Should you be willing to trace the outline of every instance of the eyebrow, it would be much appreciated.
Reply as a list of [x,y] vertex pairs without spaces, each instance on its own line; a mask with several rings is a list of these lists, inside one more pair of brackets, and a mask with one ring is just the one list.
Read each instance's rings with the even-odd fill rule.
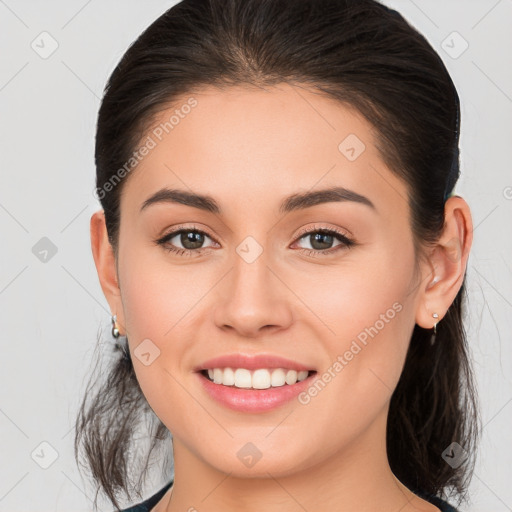
[[[282,202],[279,209],[280,213],[287,213],[298,210],[309,208],[319,204],[331,202],[342,202],[349,201],[365,205],[375,210],[375,206],[368,198],[353,191],[342,187],[331,187],[331,188],[294,194],[286,198]],[[159,203],[177,203],[196,208],[216,214],[221,214],[222,210],[218,203],[210,196],[195,193],[177,189],[162,188],[146,199],[142,205],[140,211],[142,211],[151,205]]]

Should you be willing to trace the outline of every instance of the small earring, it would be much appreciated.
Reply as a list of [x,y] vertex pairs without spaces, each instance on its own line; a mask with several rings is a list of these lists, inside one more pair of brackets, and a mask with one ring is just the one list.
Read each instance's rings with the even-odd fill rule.
[[111,318],[112,324],[112,336],[117,339],[120,335],[120,332],[117,326],[117,315],[113,315]]
[[[437,324],[438,322],[436,321],[433,326],[433,332],[430,339],[430,344],[431,346],[435,344],[436,337],[437,331]],[[434,313],[433,312],[432,317],[437,320],[439,317],[440,316],[436,313]]]

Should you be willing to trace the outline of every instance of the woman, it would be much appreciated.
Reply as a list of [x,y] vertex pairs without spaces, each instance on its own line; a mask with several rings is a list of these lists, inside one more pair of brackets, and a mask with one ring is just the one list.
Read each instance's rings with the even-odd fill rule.
[[119,511],[118,491],[140,493],[141,483],[129,480],[142,456],[134,451],[135,432],[140,427],[153,448],[172,448],[174,475],[166,462],[166,486],[131,511],[223,510],[451,511],[454,498],[463,501],[471,472],[477,428],[476,401],[461,316],[465,273],[472,240],[472,223],[468,204],[453,192],[459,173],[459,97],[437,52],[398,13],[372,0],[185,0],[164,13],[130,47],[109,79],[99,113],[96,138],[97,194],[103,208],[91,217],[92,250],[100,282],[111,311],[117,353],[98,391],[88,390],[77,421],[76,454],[82,449],[95,480]]

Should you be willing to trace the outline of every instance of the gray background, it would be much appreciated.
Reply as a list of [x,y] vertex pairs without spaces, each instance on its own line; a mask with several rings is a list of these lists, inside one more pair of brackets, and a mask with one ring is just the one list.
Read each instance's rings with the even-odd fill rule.
[[[0,279],[1,370],[0,375],[0,511],[91,511],[92,490],[77,471],[72,450],[73,424],[99,330],[107,344],[110,340],[109,308],[99,285],[90,247],[89,218],[100,207],[94,196],[94,138],[96,117],[105,81],[126,49],[141,31],[175,2],[169,1],[43,1],[0,0],[0,67],[1,147],[0,228],[1,232]],[[467,326],[481,400],[483,431],[476,470],[471,486],[472,505],[465,511],[512,511],[511,467],[512,453],[512,335],[512,250],[512,179],[509,163],[512,159],[512,69],[510,58],[512,47],[512,0],[387,1],[424,34],[444,60],[459,91],[462,105],[462,177],[456,189],[470,204],[476,231],[468,272],[469,307]],[[149,497],[163,481],[156,471],[146,492]],[[53,40],[59,45],[52,55],[43,55],[52,49]],[[113,509],[100,500],[101,511]]]

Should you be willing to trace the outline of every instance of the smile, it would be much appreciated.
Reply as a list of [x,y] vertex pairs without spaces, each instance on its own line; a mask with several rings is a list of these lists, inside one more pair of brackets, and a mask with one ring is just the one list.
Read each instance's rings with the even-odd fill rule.
[[261,368],[252,371],[244,368],[215,368],[202,371],[203,375],[216,384],[246,389],[267,389],[273,387],[279,387],[287,385],[293,385],[306,379],[310,373],[306,370],[298,371],[291,369],[276,368],[272,369]]
[[294,402],[298,395],[311,385],[317,373],[316,371],[298,370],[288,370],[281,368],[268,369],[260,368],[252,371],[244,368],[234,368],[227,367],[202,370],[195,373],[198,377],[206,399],[224,407],[242,413],[264,413]]

